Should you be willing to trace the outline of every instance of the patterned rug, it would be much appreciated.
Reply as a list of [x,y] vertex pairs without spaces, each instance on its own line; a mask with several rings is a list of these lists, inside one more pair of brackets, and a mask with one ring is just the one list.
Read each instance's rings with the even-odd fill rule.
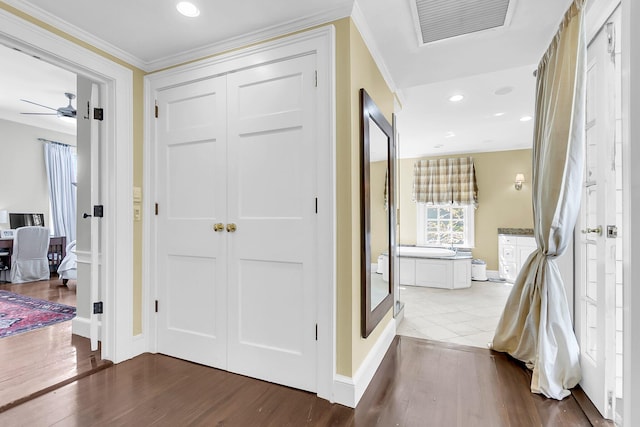
[[20,333],[29,331],[72,319],[76,314],[76,308],[69,306],[16,294],[5,290],[0,290],[0,338],[6,337]]

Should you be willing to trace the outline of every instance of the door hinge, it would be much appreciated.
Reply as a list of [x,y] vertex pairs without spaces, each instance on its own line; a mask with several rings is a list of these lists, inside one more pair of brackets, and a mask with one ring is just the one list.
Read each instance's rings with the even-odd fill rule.
[[94,302],[93,305],[93,314],[103,314],[103,302],[101,301],[97,302]]
[[315,329],[315,339],[317,342],[318,338],[318,326],[316,322]]
[[158,300],[155,300],[155,312],[158,313],[158,307],[159,303],[158,305]]
[[97,217],[102,218],[104,213],[104,206],[102,205],[94,205],[93,208],[93,217]]
[[104,112],[103,108],[94,108],[94,112],[93,116],[94,120],[103,121],[104,116]]
[[316,196],[315,201],[315,212],[317,215],[318,211],[318,199]]
[[318,87],[318,73],[316,69],[315,74],[315,84],[314,82],[315,87]]
[[155,203],[155,215],[158,215],[159,209],[158,203]]
[[158,118],[159,116],[159,108],[157,103],[156,101],[155,108],[155,118]]

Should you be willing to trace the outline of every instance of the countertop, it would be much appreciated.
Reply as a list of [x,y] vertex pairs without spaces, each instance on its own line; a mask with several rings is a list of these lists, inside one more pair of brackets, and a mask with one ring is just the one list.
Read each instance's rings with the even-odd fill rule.
[[535,231],[531,228],[498,228],[498,234],[501,235],[506,235],[527,236],[533,236]]

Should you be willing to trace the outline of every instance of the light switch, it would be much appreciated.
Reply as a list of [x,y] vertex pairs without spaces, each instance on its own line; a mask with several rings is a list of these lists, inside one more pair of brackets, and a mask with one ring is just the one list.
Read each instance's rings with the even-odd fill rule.
[[134,205],[133,209],[134,215],[134,220],[136,221],[140,221],[141,219],[141,206],[139,205]]
[[140,203],[142,200],[142,191],[141,187],[133,187],[133,199],[134,203]]

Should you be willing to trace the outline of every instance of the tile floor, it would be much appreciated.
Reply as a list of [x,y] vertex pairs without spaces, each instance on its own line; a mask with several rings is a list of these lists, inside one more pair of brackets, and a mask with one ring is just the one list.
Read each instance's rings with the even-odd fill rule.
[[450,290],[402,285],[400,289],[400,300],[405,303],[404,317],[397,329],[397,333],[401,335],[447,342],[485,348],[492,341],[494,332],[511,289],[513,285],[502,282],[488,282],[473,281],[471,288]]

